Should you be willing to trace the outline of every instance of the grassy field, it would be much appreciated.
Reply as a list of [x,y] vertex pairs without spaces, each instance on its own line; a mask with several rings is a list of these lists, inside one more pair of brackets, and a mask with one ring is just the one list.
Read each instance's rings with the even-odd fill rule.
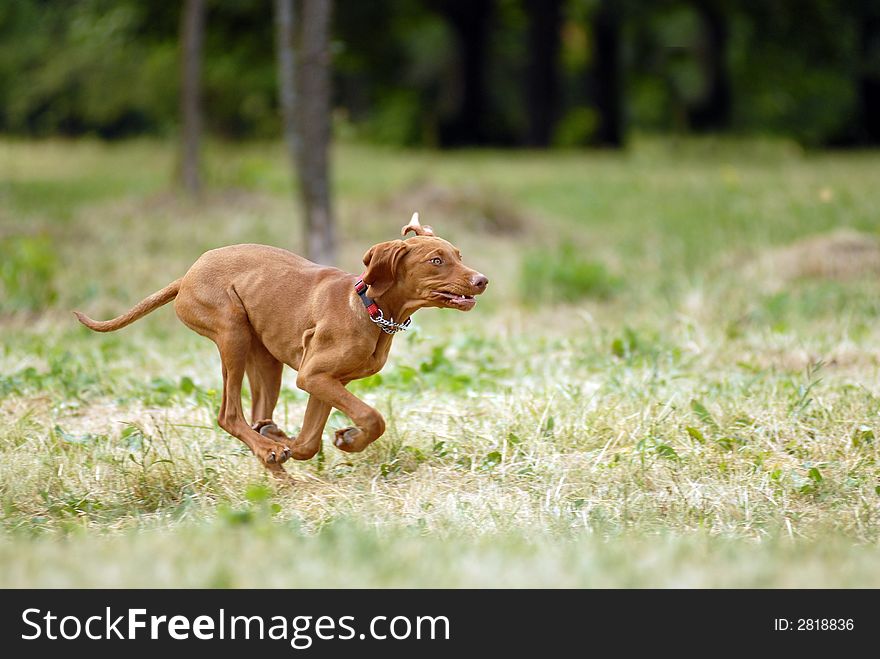
[[[811,154],[774,142],[661,141],[640,139],[627,154],[495,152],[411,153],[344,144],[335,153],[337,203],[343,239],[340,267],[355,273],[369,244],[394,237],[413,211],[462,248],[467,263],[487,274],[493,283],[471,314],[426,309],[414,317],[415,329],[398,337],[384,372],[350,387],[387,416],[388,433],[364,453],[348,456],[330,445],[312,461],[286,464],[295,486],[276,486],[242,445],[215,425],[221,369],[214,345],[187,330],[167,307],[117,334],[95,335],[76,324],[69,310],[111,317],[177,277],[206,249],[237,242],[262,242],[295,249],[301,244],[287,168],[278,144],[211,145],[206,156],[208,192],[200,204],[172,192],[173,147],[158,142],[0,142],[0,586],[880,586],[880,441],[880,301],[877,278],[880,268],[880,153]],[[276,420],[293,434],[307,401],[288,368]],[[334,412],[324,439],[348,421]]]

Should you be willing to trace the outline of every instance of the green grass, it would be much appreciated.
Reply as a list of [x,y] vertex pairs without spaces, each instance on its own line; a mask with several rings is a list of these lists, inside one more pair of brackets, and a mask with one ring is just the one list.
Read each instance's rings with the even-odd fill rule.
[[[875,557],[880,533],[878,290],[875,270],[839,279],[792,273],[779,250],[803,238],[845,228],[861,231],[868,245],[880,225],[880,154],[804,154],[784,144],[640,139],[628,154],[468,152],[441,155],[342,145],[334,158],[343,242],[340,266],[354,272],[369,244],[396,236],[411,205],[492,281],[489,291],[469,315],[428,309],[415,316],[416,329],[398,338],[385,371],[350,388],[384,413],[387,434],[361,455],[341,454],[327,441],[321,457],[287,466],[297,486],[274,486],[242,445],[215,426],[221,370],[214,346],[180,325],[169,307],[114,335],[95,335],[76,325],[70,308],[111,317],[179,275],[206,249],[233,242],[263,242],[296,249],[301,243],[283,152],[277,144],[208,145],[208,196],[198,205],[169,191],[174,146],[160,143],[6,142],[0,144],[0,499],[0,585],[373,586],[878,586]],[[307,402],[288,370],[275,420],[295,433]],[[326,436],[348,421],[334,412]]]

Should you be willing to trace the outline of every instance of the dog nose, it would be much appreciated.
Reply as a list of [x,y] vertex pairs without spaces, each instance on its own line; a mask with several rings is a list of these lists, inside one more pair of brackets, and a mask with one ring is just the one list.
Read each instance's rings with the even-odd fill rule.
[[482,274],[478,273],[472,276],[471,281],[472,285],[479,289],[484,290],[488,284],[488,278]]

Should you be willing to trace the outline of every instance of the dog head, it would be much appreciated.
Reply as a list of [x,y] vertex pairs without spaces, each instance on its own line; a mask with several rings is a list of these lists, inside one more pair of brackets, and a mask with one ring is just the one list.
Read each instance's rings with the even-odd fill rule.
[[489,280],[482,274],[464,265],[460,251],[449,242],[435,235],[431,227],[421,225],[416,212],[411,221],[401,230],[404,236],[411,231],[417,235],[407,240],[397,240],[380,243],[371,247],[362,259],[367,268],[364,278],[369,287],[368,294],[372,297],[380,297],[395,286],[411,299],[420,303],[424,307],[450,308],[467,311],[475,307],[477,295],[484,293]]

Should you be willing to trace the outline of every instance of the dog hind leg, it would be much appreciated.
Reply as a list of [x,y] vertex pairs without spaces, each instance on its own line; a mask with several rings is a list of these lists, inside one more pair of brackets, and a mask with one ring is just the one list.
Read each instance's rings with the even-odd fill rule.
[[284,475],[284,470],[280,465],[290,457],[290,450],[272,439],[265,437],[251,428],[247,423],[244,416],[241,399],[241,389],[245,372],[248,344],[251,338],[249,333],[225,334],[218,337],[217,344],[224,367],[223,372],[224,380],[221,407],[218,422],[222,428],[245,443],[262,462],[266,468],[277,475]]
[[274,358],[260,341],[254,336],[246,361],[246,371],[251,390],[252,402],[251,427],[264,436],[279,442],[284,442],[290,439],[273,421],[273,415],[280,392],[283,368],[283,363]]
[[[290,449],[274,440],[259,433],[247,424],[242,407],[241,390],[251,348],[257,341],[242,302],[233,288],[226,289],[225,295],[206,294],[203,286],[187,285],[186,277],[175,302],[175,310],[180,320],[192,330],[212,340],[217,346],[220,353],[223,381],[222,399],[218,419],[219,426],[246,444],[270,472],[279,477],[287,477],[281,464],[290,457]],[[278,372],[274,379],[269,379],[270,383],[277,381],[277,387],[266,387],[254,397],[262,401],[261,405],[272,413],[280,388],[280,363],[271,373]],[[261,377],[253,381],[259,381],[258,390],[262,382]]]
[[225,304],[220,308],[214,307],[202,310],[214,318],[216,323],[204,334],[214,341],[218,348],[222,364],[223,386],[221,405],[218,420],[220,427],[246,444],[270,472],[282,478],[287,475],[281,464],[290,457],[290,449],[279,443],[258,433],[247,424],[242,407],[241,391],[248,357],[254,336],[244,308],[234,290],[228,290],[229,305]]

